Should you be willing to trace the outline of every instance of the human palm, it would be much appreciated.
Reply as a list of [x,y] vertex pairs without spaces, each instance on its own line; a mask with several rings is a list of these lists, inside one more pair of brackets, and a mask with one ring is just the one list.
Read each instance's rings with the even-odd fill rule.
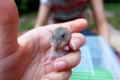
[[[59,80],[67,80],[70,76],[71,72],[71,68],[72,68],[78,64],[80,60],[79,47],[83,45],[85,41],[84,36],[80,35],[82,34],[74,33],[84,29],[87,24],[85,20],[81,19],[80,20],[72,21],[67,23],[57,24],[47,26],[33,29],[27,32],[23,35],[18,38],[17,37],[18,16],[18,12],[16,6],[13,1],[14,0],[0,0],[0,80],[39,80],[44,77],[48,77],[52,79],[50,80],[57,80],[59,77]],[[46,60],[48,57],[50,46],[50,44],[49,39],[51,35],[53,30],[57,27],[59,27],[60,26],[69,28],[67,29],[72,33],[72,38],[69,45],[73,51],[69,54],[60,58],[57,59],[50,64],[46,66],[43,66],[43,64]],[[65,65],[63,62],[63,61],[66,63]],[[59,65],[56,63],[60,63]],[[72,44],[75,43],[76,45]],[[80,42],[79,40],[80,38]]]

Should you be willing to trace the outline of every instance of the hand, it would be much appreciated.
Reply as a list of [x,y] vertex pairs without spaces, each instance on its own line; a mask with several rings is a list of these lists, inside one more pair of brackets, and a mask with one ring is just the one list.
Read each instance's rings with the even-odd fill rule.
[[[76,66],[79,62],[80,60],[79,47],[83,45],[85,43],[85,39],[84,36],[78,33],[74,33],[84,29],[87,25],[87,24],[86,20],[82,19],[80,19],[73,21],[65,23],[59,24],[50,25],[43,27],[33,29],[27,32],[24,35],[20,36],[17,40],[17,36],[18,16],[18,12],[15,4],[13,0],[0,0],[0,80],[43,80],[43,78],[48,78],[51,80],[68,80],[70,76],[71,72],[71,69]],[[59,27],[60,26],[69,28],[67,29],[72,33],[72,38],[70,42],[70,47],[74,50],[69,54],[64,56],[57,59],[51,64],[47,66],[43,67],[42,64],[45,62],[46,56],[50,47],[49,39],[51,35],[53,30],[57,27]]]

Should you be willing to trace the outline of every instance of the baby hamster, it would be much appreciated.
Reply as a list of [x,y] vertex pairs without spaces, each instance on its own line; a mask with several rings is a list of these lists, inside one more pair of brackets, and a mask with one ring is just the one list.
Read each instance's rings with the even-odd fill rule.
[[55,59],[59,57],[63,56],[69,53],[69,48],[70,50],[69,46],[69,42],[71,38],[71,35],[67,28],[59,27],[60,28],[56,28],[53,32],[52,36],[50,38],[50,43],[51,47],[50,50],[49,59],[43,64],[45,65],[50,63],[50,60]]

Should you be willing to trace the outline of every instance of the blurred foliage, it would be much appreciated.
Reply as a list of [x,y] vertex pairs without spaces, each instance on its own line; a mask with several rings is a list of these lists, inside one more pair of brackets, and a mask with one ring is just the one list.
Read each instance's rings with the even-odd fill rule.
[[21,15],[19,21],[19,29],[18,29],[20,34],[27,31],[28,30],[32,29],[33,27],[34,29],[35,21],[37,16],[37,12],[31,12],[33,13],[29,13]]
[[39,0],[15,0],[16,3],[20,14],[31,12],[36,11],[38,10],[39,2]]
[[120,0],[104,0],[104,2],[109,3],[116,3],[120,2]]
[[107,17],[108,22],[110,22],[114,27],[115,28],[120,30],[120,20],[119,15],[120,17],[120,13],[119,6],[120,8],[120,3],[112,4],[108,3],[110,4],[105,4],[105,10],[106,10],[112,13],[114,15],[111,17]]

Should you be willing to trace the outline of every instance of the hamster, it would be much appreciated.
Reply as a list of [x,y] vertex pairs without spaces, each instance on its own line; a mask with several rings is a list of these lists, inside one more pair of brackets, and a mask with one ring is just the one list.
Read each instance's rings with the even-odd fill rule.
[[51,46],[48,60],[43,64],[45,65],[50,63],[50,60],[57,59],[55,58],[61,57],[69,53],[70,48],[69,47],[69,42],[71,38],[71,35],[67,28],[59,27],[60,28],[56,28],[53,32],[52,36],[50,38],[50,44]]

